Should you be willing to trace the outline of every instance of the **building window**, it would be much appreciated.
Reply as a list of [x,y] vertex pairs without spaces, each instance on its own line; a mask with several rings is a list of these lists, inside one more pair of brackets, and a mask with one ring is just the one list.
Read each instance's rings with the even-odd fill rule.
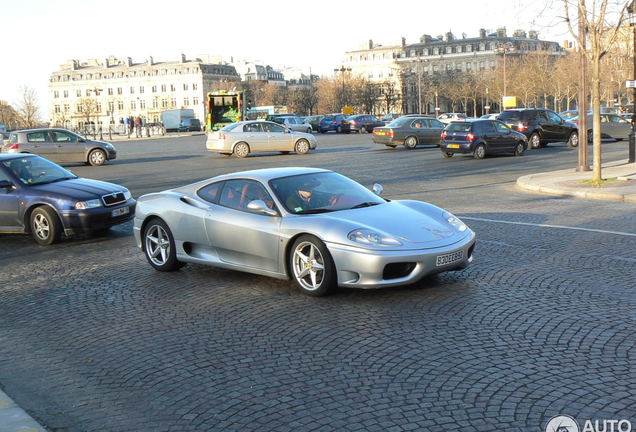
[[131,86],[130,89],[130,94],[134,94],[135,93],[135,89],[134,86]]
[[81,104],[77,104],[76,107],[76,111],[80,113],[84,112],[83,111],[83,105]]
[[97,102],[96,105],[96,111],[101,113],[102,111],[102,106],[101,102]]
[[81,97],[82,95],[81,90],[76,90],[76,95],[77,97]]
[[123,111],[124,109],[124,102],[122,101],[118,101],[118,110]]
[[154,98],[156,99],[153,99],[152,104],[152,108],[155,109],[159,107],[158,99]]
[[171,107],[177,107],[177,99],[175,98],[171,98]]
[[151,89],[152,92],[155,93],[157,92],[157,86],[155,85],[156,86],[152,86]]
[[176,91],[176,87],[175,84],[171,84],[170,89],[171,87],[171,92],[172,92]]
[[184,91],[188,91],[188,84],[186,83],[183,84],[183,89]]
[[161,102],[162,108],[167,108],[168,106],[168,100],[164,98],[163,98]]
[[144,92],[145,94],[145,88],[144,86],[140,86],[139,91],[139,93],[143,94]]
[[136,100],[131,100],[130,102],[130,106],[131,110],[136,110]]
[[61,109],[60,105],[55,105],[54,108],[54,112],[57,113],[61,113]]
[[139,101],[140,103],[140,109],[144,110],[146,109],[146,105],[145,100],[141,100]]
[[164,84],[162,85],[161,86],[161,92],[166,92],[166,85]]
[[189,99],[188,97],[184,97],[183,101],[183,105],[187,107],[188,105],[189,107]]
[[193,105],[196,106],[199,104],[199,100],[198,97],[193,97]]
[[120,88],[117,88],[117,93],[118,95],[122,95],[123,94],[123,90],[120,86]]
[[113,88],[108,88],[107,90],[107,94],[110,96],[114,95],[113,94]]
[[194,83],[192,85],[192,89],[195,90],[199,89],[198,88],[198,84]]
[[109,103],[108,101],[108,109],[111,113],[114,112],[115,108],[114,102],[110,101]]
[[70,105],[68,104],[64,104],[64,112],[68,113],[70,110]]
[[54,91],[54,98],[59,98],[59,91]]
[[135,71],[131,71],[129,74],[130,77],[134,77],[136,76],[136,72]]

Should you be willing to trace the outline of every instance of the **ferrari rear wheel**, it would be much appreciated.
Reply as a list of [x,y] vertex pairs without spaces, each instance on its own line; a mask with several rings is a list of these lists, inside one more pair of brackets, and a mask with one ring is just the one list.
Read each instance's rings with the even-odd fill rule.
[[173,235],[165,222],[161,219],[155,218],[148,223],[144,231],[143,237],[144,245],[144,251],[147,259],[151,266],[157,270],[163,272],[175,271],[180,268],[185,264],[179,262],[176,257],[176,249]]
[[303,293],[310,296],[323,296],[328,294],[334,289],[335,275],[335,268],[330,254],[323,242],[311,235],[303,235],[296,240],[292,246],[289,265],[291,270],[291,274],[295,284],[300,290]]

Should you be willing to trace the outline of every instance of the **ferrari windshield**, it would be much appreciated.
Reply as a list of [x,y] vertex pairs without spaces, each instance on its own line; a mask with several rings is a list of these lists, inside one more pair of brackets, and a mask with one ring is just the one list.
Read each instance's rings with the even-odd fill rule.
[[33,185],[56,182],[57,181],[78,178],[74,174],[58,165],[44,158],[39,157],[29,156],[6,160],[2,162],[14,175],[18,177],[21,182],[26,185]]
[[327,212],[365,207],[385,203],[386,201],[356,182],[342,175],[331,172],[321,172],[273,179],[269,183],[279,200],[290,213],[301,214]]

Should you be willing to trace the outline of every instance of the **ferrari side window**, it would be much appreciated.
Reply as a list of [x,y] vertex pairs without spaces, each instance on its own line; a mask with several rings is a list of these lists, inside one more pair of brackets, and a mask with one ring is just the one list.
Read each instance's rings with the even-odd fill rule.
[[197,195],[201,198],[212,203],[217,203],[219,198],[219,192],[224,182],[216,182],[218,183],[213,183],[209,185],[205,186],[197,191]]

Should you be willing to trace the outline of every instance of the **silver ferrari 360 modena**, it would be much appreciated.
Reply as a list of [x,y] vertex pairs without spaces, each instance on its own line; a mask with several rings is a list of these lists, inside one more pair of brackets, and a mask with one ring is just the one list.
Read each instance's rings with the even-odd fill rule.
[[376,184],[373,192],[343,175],[327,170],[311,168],[273,168],[227,174],[171,190],[143,195],[138,199],[134,222],[135,239],[151,266],[160,271],[174,271],[189,263],[203,264],[284,279],[292,279],[303,293],[314,296],[326,295],[336,287],[377,288],[411,284],[428,275],[465,268],[472,262],[476,234],[456,216],[434,205],[414,200],[389,200],[379,197],[382,187]]

